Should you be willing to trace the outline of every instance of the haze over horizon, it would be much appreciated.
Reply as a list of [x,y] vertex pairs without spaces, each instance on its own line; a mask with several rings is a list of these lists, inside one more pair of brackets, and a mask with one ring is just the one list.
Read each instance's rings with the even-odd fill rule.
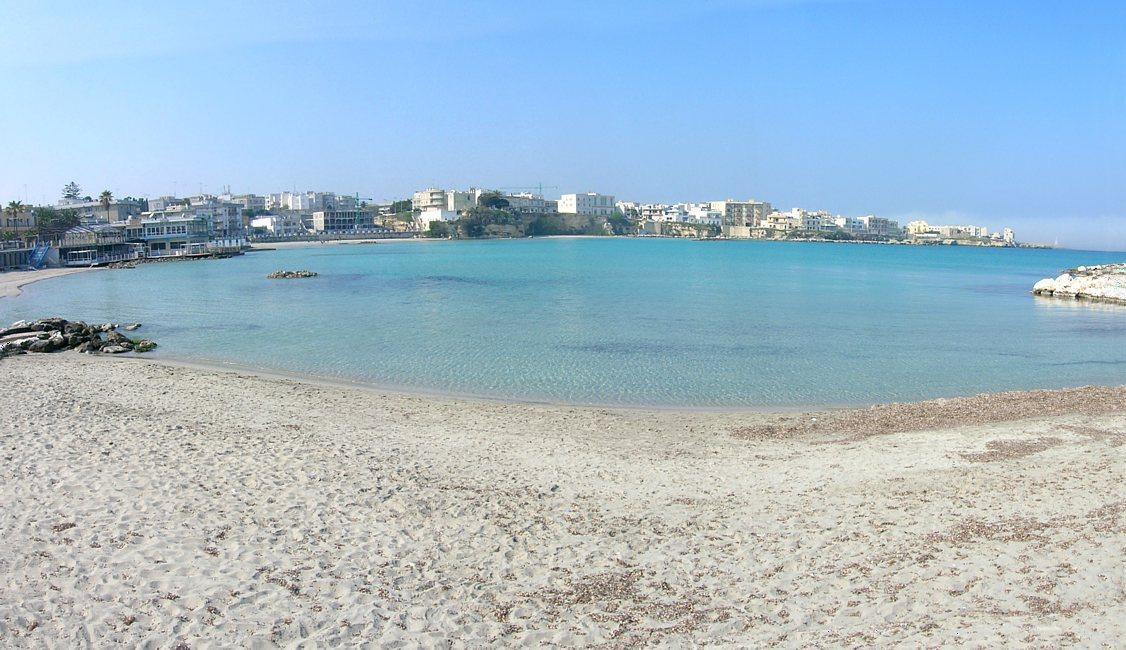
[[226,184],[236,193],[323,189],[389,201],[425,187],[528,187],[543,183],[546,193],[597,191],[645,203],[757,197],[785,210],[795,206],[847,214],[1015,228],[1018,239],[1100,250],[1126,250],[1126,5],[1112,2],[967,4],[773,0],[680,4],[578,2],[514,8],[501,3],[196,3],[186,7],[0,1],[0,24],[7,26],[0,51],[5,98],[0,107],[0,201],[55,202],[64,183],[75,180],[92,196],[106,188],[123,197],[216,192]]

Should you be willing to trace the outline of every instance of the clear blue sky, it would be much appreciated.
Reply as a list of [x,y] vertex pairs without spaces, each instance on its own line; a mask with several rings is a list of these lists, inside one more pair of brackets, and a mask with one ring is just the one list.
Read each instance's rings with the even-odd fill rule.
[[594,190],[641,202],[756,197],[783,208],[798,206],[847,214],[1016,227],[1019,238],[1082,247],[1126,249],[1126,2],[927,2],[803,1],[510,3],[472,2],[345,3],[195,2],[178,7],[136,2],[0,2],[0,200],[55,201],[64,182],[76,179],[91,195],[107,188],[119,195],[214,192],[228,183],[236,193],[320,188],[387,200],[426,186],[557,186],[551,193]]

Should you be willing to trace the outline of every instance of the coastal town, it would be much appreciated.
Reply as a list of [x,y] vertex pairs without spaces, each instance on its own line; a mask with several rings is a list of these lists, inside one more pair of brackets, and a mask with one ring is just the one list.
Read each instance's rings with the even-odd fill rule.
[[591,192],[563,194],[556,199],[545,198],[542,187],[462,190],[430,188],[414,192],[410,198],[380,202],[360,196],[323,191],[233,194],[228,187],[219,193],[149,198],[119,197],[107,189],[94,198],[73,181],[65,186],[54,205],[30,205],[20,201],[8,201],[0,214],[0,269],[100,266],[161,259],[226,256],[240,253],[256,243],[345,239],[414,238],[512,238],[561,235],[663,237],[721,240],[743,239],[1007,247],[1023,246],[1009,227],[992,230],[982,225],[938,225],[915,219],[902,226],[898,221],[873,215],[845,216],[799,208],[781,211],[765,201],[729,199],[667,204],[616,200],[614,195]]

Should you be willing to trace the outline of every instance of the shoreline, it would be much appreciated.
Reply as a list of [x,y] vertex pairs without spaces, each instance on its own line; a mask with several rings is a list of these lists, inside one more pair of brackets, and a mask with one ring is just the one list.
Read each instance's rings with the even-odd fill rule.
[[[117,355],[94,355],[89,357],[99,363],[151,365],[268,382],[285,382],[313,388],[351,391],[372,399],[420,401],[426,400],[447,405],[481,408],[519,408],[557,410],[573,413],[597,413],[639,417],[746,419],[757,421],[757,428],[748,428],[737,434],[751,437],[762,436],[802,435],[815,432],[832,432],[834,427],[878,428],[887,433],[903,433],[935,428],[946,428],[1016,422],[1077,413],[1107,413],[1126,412],[1126,383],[1117,386],[1089,385],[1063,388],[1011,390],[909,401],[875,402],[868,404],[816,404],[788,407],[728,407],[597,404],[561,402],[405,388],[299,372],[260,368],[234,363],[188,360],[180,358],[125,353]],[[12,359],[36,358],[69,354],[59,352],[23,355]]]
[[0,274],[0,299],[20,296],[22,287],[40,281],[98,269],[102,267],[66,267],[64,268],[47,268],[34,271],[7,271]]
[[137,361],[198,370],[248,375],[263,379],[288,380],[322,387],[350,389],[378,395],[518,406],[522,405],[559,408],[628,412],[653,412],[687,414],[763,415],[770,416],[871,410],[883,407],[906,407],[1015,396],[1099,390],[1123,390],[1122,397],[1126,400],[1126,383],[1117,386],[1089,384],[1058,388],[1036,388],[990,391],[968,394],[899,401],[877,401],[861,403],[817,403],[785,406],[777,405],[731,406],[593,403],[493,395],[387,384],[376,381],[357,380],[305,372],[263,367],[217,360],[196,360],[173,356],[123,354],[105,358],[124,362]]
[[344,645],[531,645],[938,646],[954,641],[984,646],[1112,645],[1126,633],[1121,555],[1126,545],[1126,462],[1126,387],[1011,395],[1004,412],[1021,420],[981,419],[995,398],[809,415],[645,412],[386,395],[306,382],[62,352],[6,358],[0,369],[17,390],[0,392],[0,441],[7,457],[0,467],[0,642],[9,645],[239,646]]

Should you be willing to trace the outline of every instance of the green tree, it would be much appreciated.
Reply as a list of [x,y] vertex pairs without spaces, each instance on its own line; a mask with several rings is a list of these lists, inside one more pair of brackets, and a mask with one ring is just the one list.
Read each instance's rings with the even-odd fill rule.
[[482,193],[478,199],[478,206],[490,209],[502,209],[510,207],[510,202],[497,191]]
[[451,231],[448,223],[441,221],[430,221],[427,233],[427,237],[443,238],[448,237]]
[[19,215],[23,213],[26,207],[21,201],[11,201],[2,211],[7,214],[10,219],[14,220],[19,217]]
[[411,200],[398,200],[391,203],[391,211],[396,214],[404,212],[410,212],[413,208]]
[[80,220],[75,210],[59,210],[49,207],[41,207],[34,210],[34,221],[37,233],[41,236],[48,237],[56,236],[75,226],[79,225]]
[[63,198],[68,199],[78,199],[81,192],[81,187],[76,182],[72,181],[63,186]]

